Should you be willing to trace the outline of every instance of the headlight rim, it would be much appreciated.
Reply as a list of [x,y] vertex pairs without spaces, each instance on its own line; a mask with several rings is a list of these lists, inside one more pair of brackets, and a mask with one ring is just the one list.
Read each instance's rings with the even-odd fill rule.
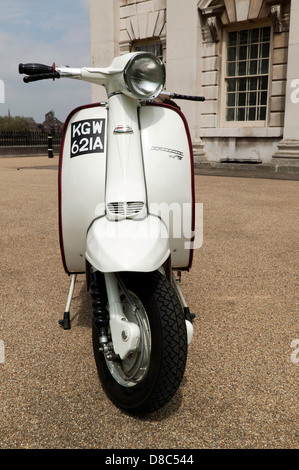
[[[127,63],[123,71],[123,77],[125,86],[127,91],[136,98],[142,100],[146,100],[146,101],[155,99],[162,91],[164,87],[165,83],[166,75],[165,66],[162,60],[160,59],[153,53],[144,51],[144,52],[140,51],[135,53],[130,59]],[[135,61],[137,57],[140,58],[143,56],[154,59],[155,62],[158,62],[161,67],[162,73],[162,82],[157,83],[157,87],[155,92],[149,97],[137,93],[130,84],[127,79],[128,75],[128,71],[129,69]]]

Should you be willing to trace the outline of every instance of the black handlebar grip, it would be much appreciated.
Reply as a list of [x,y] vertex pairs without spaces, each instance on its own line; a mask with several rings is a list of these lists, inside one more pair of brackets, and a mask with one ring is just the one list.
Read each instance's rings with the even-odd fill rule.
[[25,64],[19,64],[19,72],[20,74],[33,75],[45,74],[55,72],[55,68],[53,64],[53,66],[49,66],[37,63],[29,63]]
[[205,101],[205,97],[203,96],[195,96],[183,95],[174,93],[173,96],[174,99],[180,99],[194,101]]

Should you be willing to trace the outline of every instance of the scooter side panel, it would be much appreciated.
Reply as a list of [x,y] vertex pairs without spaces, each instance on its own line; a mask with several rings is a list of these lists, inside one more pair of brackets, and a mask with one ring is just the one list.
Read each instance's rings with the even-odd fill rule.
[[186,120],[181,112],[172,106],[156,103],[151,103],[140,108],[140,123],[149,212],[161,217],[169,230],[172,267],[179,269],[190,269],[192,262],[193,252],[191,246],[194,230],[194,211],[195,207],[194,194],[194,184],[193,155],[191,138]]
[[92,104],[75,109],[69,116],[65,124],[60,150],[59,169],[59,227],[61,254],[64,267],[67,273],[85,273],[85,262],[86,234],[89,226],[94,219],[105,213],[104,202],[106,167],[107,137],[107,108],[98,104]]

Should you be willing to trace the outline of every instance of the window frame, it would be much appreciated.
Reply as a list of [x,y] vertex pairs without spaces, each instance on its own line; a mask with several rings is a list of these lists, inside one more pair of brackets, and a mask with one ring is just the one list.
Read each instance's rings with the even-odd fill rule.
[[162,39],[158,37],[158,38],[151,39],[137,40],[133,41],[131,45],[131,52],[135,52],[136,51],[136,47],[150,46],[161,45],[162,53],[162,57],[160,57],[163,62],[165,63],[165,47],[164,43]]
[[[267,21],[268,22],[248,23],[242,23],[242,25],[237,25],[225,28],[223,31],[222,54],[222,76],[220,90],[221,88],[220,119],[220,124],[222,128],[238,128],[242,127],[251,128],[264,128],[268,127],[270,112],[271,88],[273,64],[273,28],[271,22]],[[242,121],[227,121],[226,117],[227,89],[227,67],[228,59],[227,55],[228,51],[228,33],[246,30],[258,29],[270,26],[270,43],[269,58],[268,81],[267,95],[266,112],[266,116],[264,120]],[[253,75],[253,77],[259,77],[258,73],[257,75]]]

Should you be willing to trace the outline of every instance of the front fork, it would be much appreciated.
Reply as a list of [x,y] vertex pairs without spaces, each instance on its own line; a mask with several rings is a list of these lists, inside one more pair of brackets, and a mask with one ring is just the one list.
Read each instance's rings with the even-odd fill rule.
[[[97,271],[91,273],[91,284],[90,282],[94,318],[94,322],[98,329],[100,347],[105,355],[107,360],[113,360],[117,354],[123,360],[138,348],[140,341],[140,330],[137,324],[128,321],[124,314],[119,289],[119,282],[115,273],[107,273],[103,274]],[[110,327],[110,331],[113,347],[113,351],[109,340],[109,336],[108,326]],[[109,313],[106,307],[109,303]]]
[[[94,322],[98,330],[100,347],[107,360],[114,360],[118,354],[122,361],[138,348],[140,343],[142,332],[140,328],[136,323],[128,321],[124,313],[120,295],[120,288],[130,304],[132,305],[133,311],[138,309],[134,305],[127,290],[123,284],[119,274],[111,273],[101,273],[91,268],[91,266],[87,264],[87,272],[91,275],[86,277],[87,287],[91,289],[91,293],[94,317]],[[192,339],[193,331],[192,323],[194,316],[190,313],[176,279],[172,272],[172,282],[183,307],[185,317],[188,341],[189,345]],[[70,306],[76,279],[76,274],[72,274],[71,284],[66,307],[63,319],[59,321],[60,325],[65,329],[70,329]],[[109,339],[109,333],[111,336],[113,348]],[[109,311],[106,309],[109,304]]]
[[107,359],[112,359],[112,353],[109,348],[108,332],[109,318],[109,313],[106,308],[108,302],[104,278],[103,274],[97,271],[92,271],[90,277],[90,285],[94,318],[93,319],[94,323],[98,329],[99,337],[100,348],[102,352],[106,355]]

